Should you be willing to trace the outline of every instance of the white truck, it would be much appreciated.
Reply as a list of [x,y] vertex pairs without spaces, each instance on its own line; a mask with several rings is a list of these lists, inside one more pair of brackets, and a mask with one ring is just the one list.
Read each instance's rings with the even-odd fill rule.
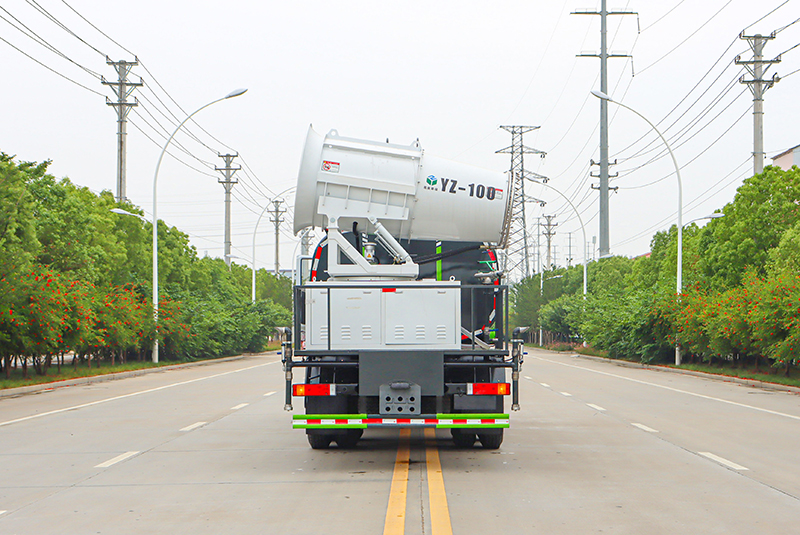
[[[294,428],[305,429],[311,448],[328,448],[334,440],[339,448],[355,447],[364,430],[377,427],[448,427],[458,447],[472,447],[477,438],[485,449],[499,448],[510,419],[504,408],[504,396],[512,395],[512,410],[518,410],[518,381],[522,359],[521,342],[508,337],[508,287],[503,285],[494,250],[503,247],[507,235],[512,183],[505,175],[426,155],[417,141],[407,146],[347,138],[333,130],[324,136],[309,128],[298,178],[294,211],[294,233],[311,228],[323,229],[325,236],[312,254],[297,257],[293,302],[293,325],[281,350],[286,382],[285,409],[293,410],[293,397],[303,397],[306,413],[293,416]],[[295,367],[304,369],[303,383],[293,384]],[[512,382],[506,382],[507,368],[512,369]]]

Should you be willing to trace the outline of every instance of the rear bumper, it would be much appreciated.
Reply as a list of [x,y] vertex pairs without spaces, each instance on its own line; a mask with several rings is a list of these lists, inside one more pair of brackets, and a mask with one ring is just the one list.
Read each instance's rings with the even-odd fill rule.
[[509,414],[446,414],[422,415],[412,418],[395,418],[378,415],[356,414],[329,414],[315,415],[293,415],[293,429],[356,429],[379,428],[402,428],[479,429],[496,429],[509,427]]

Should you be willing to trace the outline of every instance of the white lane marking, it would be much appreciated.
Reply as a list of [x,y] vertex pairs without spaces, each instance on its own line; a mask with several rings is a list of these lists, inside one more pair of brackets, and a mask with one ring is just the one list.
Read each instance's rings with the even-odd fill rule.
[[276,391],[273,391],[265,393],[263,397],[268,397],[273,395],[276,394]]
[[606,409],[600,406],[594,404],[588,403],[587,402],[587,406],[596,410],[602,412],[606,411]]
[[559,392],[563,395],[567,397],[571,397],[573,395],[567,392]]
[[187,432],[203,426],[208,422],[197,422],[195,423],[190,425],[179,430],[182,432]]
[[540,385],[546,388],[550,388],[550,385],[546,383],[540,383]]
[[746,471],[750,469],[744,467],[733,462],[713,454],[709,452],[698,452],[698,454],[734,470],[741,471]]
[[249,403],[241,403],[231,408],[230,410],[238,410],[245,407],[249,405]]
[[530,380],[534,380],[529,376],[524,376],[525,379]]
[[140,453],[139,451],[129,451],[111,459],[103,463],[96,465],[95,468],[106,468],[123,461],[136,455]]
[[641,384],[655,387],[704,399],[716,401],[727,404],[788,418],[800,421],[800,416],[793,415],[745,404],[723,399],[687,391],[667,386],[631,378],[619,375],[570,364],[567,364],[538,357],[533,358],[551,363],[583,370],[603,375],[617,378]]
[[656,430],[645,425],[638,423],[632,423],[631,425],[649,433],[657,433],[660,432]]
[[0,510],[0,515],[2,515],[6,513],[8,511],[4,510]]
[[204,377],[180,382],[122,395],[99,400],[69,407],[45,412],[3,422],[0,422],[0,427],[20,422],[69,411],[88,407],[101,404],[108,402],[127,398],[163,390],[175,387],[237,373],[272,364],[278,363],[281,361],[275,361],[267,363]]

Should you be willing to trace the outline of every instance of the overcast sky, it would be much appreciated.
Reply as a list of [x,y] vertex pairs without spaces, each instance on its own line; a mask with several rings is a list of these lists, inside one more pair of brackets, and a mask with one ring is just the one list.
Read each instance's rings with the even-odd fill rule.
[[[138,60],[134,80],[141,76],[146,85],[132,93],[140,99],[128,126],[128,197],[148,213],[152,210],[152,176],[161,146],[177,118],[241,86],[250,89],[244,96],[218,103],[200,113],[190,130],[203,144],[181,134],[177,139],[189,153],[171,151],[190,167],[169,158],[159,174],[159,217],[189,234],[200,255],[223,256],[223,190],[212,167],[224,165],[216,152],[238,151],[246,165],[233,192],[233,254],[249,263],[255,222],[268,200],[294,186],[308,124],[323,133],[335,128],[343,136],[408,143],[418,139],[428,153],[499,171],[509,169],[509,155],[494,153],[511,143],[501,124],[541,126],[525,136],[525,144],[547,152],[546,158],[528,157],[525,167],[546,176],[579,207],[590,238],[598,234],[598,194],[591,186],[589,159],[599,160],[599,102],[588,92],[599,87],[599,60],[575,55],[599,50],[600,17],[569,14],[584,8],[599,9],[599,1],[391,2],[166,1],[102,2],[94,0],[2,0],[0,55],[2,59],[0,150],[26,161],[54,160],[50,172],[96,191],[116,189],[116,114],[104,101],[112,93],[93,73],[115,80],[116,73],[104,60]],[[800,47],[800,38],[800,1],[699,0],[619,1],[608,5],[639,14],[609,17],[609,49],[634,56],[610,60],[609,93],[660,125],[675,151],[684,179],[684,222],[708,214],[730,202],[738,185],[752,173],[752,95],[735,80],[745,72],[733,63],[738,54],[751,58],[749,47],[738,35],[769,34],[786,26],[764,49],[770,59],[788,50],[768,72],[786,76],[765,95],[765,148],[769,157],[799,144],[800,80]],[[651,234],[676,222],[677,189],[670,159],[661,156],[663,147],[640,118],[611,104],[610,152],[619,189],[610,199],[611,253],[632,256],[648,252]],[[555,194],[533,184],[526,191],[548,204],[528,206],[528,222],[535,237],[535,217],[556,214],[556,260],[564,264],[571,232],[575,264],[582,259],[580,227],[573,213]],[[273,266],[275,236],[266,215],[258,228],[256,265]],[[295,244],[288,220],[281,236],[281,266],[288,269]],[[67,59],[44,47],[5,21],[23,24]],[[39,65],[13,45],[85,89]]]

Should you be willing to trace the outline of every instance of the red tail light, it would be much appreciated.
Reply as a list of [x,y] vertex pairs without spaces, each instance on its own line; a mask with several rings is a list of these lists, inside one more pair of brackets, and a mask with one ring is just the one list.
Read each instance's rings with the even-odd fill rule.
[[510,395],[510,383],[467,383],[467,395]]
[[336,395],[336,384],[295,384],[293,387],[293,396],[332,396]]

